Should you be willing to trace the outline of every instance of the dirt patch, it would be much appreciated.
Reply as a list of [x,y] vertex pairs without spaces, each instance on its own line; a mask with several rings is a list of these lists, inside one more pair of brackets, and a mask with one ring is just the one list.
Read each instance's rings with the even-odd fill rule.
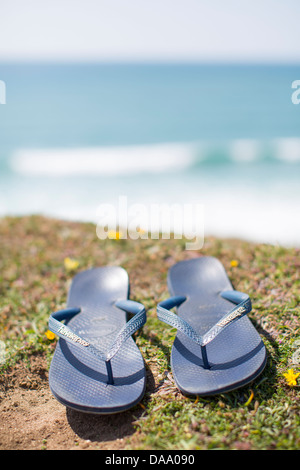
[[31,358],[29,367],[23,363],[18,364],[4,373],[0,379],[1,400],[0,407],[1,420],[0,425],[0,450],[34,450],[47,449],[51,450],[80,449],[124,449],[128,438],[135,432],[134,422],[143,411],[137,408],[123,413],[107,416],[95,416],[82,413],[66,408],[53,397],[49,388],[47,366],[45,358],[41,355],[36,355]]

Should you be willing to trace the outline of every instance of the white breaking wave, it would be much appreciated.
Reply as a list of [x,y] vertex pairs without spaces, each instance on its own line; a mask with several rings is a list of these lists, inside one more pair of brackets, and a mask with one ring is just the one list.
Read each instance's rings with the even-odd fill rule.
[[243,164],[268,160],[296,163],[300,162],[300,138],[283,138],[267,141],[261,141],[257,139],[237,139],[227,142],[166,143],[162,144],[105,147],[53,149],[18,149],[10,159],[11,170],[29,176],[48,176],[52,177],[77,175],[84,176],[92,176],[133,175],[143,173],[160,173],[185,170],[202,163],[216,164],[221,163]]
[[172,170],[177,171],[188,167],[194,163],[195,157],[191,146],[187,144],[160,144],[158,145],[107,147],[64,149],[22,149],[17,151],[13,156],[11,160],[11,167],[16,172],[28,175],[66,176],[77,175],[99,175],[108,176],[113,175],[136,174],[145,172],[158,173]]

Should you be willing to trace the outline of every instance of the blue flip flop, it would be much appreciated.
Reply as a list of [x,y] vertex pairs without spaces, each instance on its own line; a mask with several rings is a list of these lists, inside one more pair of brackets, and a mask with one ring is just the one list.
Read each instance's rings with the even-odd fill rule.
[[[251,301],[248,295],[234,290],[230,282],[223,266],[215,257],[202,257],[195,259],[179,262],[170,269],[168,276],[168,285],[170,293],[173,297],[158,304],[157,310],[158,318],[178,330],[171,352],[171,367],[176,385],[184,394],[204,396],[217,394],[233,390],[254,380],[264,369],[266,362],[266,350],[264,344],[256,330],[246,314],[251,311]],[[177,315],[169,310],[177,306]]]
[[[128,300],[129,292],[129,282],[127,272],[122,267],[104,267],[91,269],[77,274],[72,281],[67,302],[67,308],[51,314],[49,320],[49,329],[60,337],[53,356],[49,372],[49,385],[52,392],[59,402],[70,408],[85,412],[100,414],[114,413],[126,410],[138,403],[143,396],[145,389],[145,366],[141,353],[131,335],[144,325],[146,321],[146,314],[144,306],[140,303]],[[135,315],[127,322],[128,314]]]

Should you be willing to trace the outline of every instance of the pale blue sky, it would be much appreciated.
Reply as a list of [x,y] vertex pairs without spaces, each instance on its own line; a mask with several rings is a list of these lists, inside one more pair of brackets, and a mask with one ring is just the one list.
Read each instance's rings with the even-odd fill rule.
[[82,61],[106,60],[113,61],[203,61],[300,62],[300,0],[0,0],[0,60],[42,60]]

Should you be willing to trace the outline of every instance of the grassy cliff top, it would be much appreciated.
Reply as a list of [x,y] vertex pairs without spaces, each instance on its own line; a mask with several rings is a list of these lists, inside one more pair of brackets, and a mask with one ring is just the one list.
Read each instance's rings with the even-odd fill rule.
[[[300,373],[300,304],[300,250],[230,239],[206,238],[203,248],[197,251],[186,251],[184,240],[98,240],[95,225],[54,220],[38,216],[6,218],[0,220],[0,408],[3,418],[0,424],[0,449],[69,449],[73,448],[130,449],[298,449],[300,444],[299,387],[288,385],[283,375],[289,368]],[[51,396],[48,384],[48,370],[57,340],[46,337],[48,316],[52,311],[64,308],[70,283],[75,272],[93,267],[107,265],[122,265],[129,274],[132,299],[144,303],[147,309],[148,320],[142,331],[137,332],[136,340],[145,360],[147,371],[147,389],[142,402],[127,412],[111,416],[90,416],[66,409]],[[176,389],[170,367],[170,351],[176,332],[156,319],[156,303],[168,296],[166,281],[168,269],[178,261],[204,255],[216,256],[222,262],[235,289],[246,292],[252,297],[253,310],[249,316],[265,343],[268,353],[268,362],[265,370],[255,382],[236,391],[210,398],[185,397]]]

